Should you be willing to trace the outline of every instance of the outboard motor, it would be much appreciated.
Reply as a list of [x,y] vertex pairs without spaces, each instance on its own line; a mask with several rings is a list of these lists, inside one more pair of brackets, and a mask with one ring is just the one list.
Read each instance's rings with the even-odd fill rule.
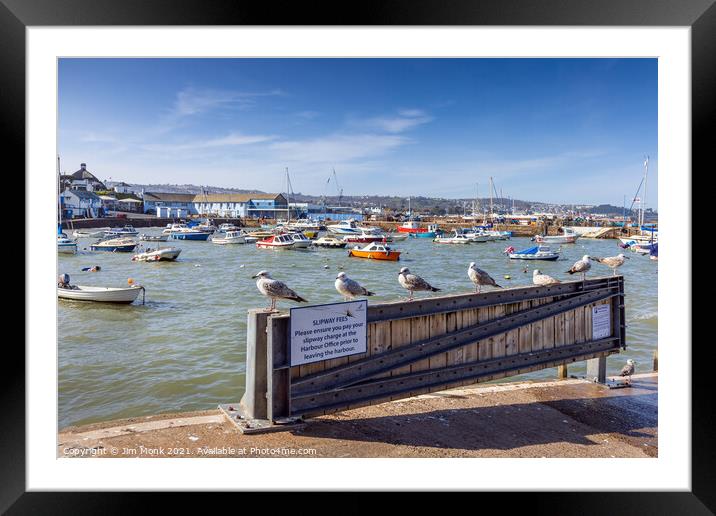
[[69,287],[70,277],[68,274],[64,273],[65,274],[61,274],[58,278],[58,286],[65,288]]

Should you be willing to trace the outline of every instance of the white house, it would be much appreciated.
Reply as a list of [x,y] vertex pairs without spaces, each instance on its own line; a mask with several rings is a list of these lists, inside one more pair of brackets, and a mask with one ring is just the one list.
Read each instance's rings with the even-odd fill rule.
[[99,196],[92,192],[84,190],[74,190],[68,188],[59,195],[63,219],[82,217],[91,218],[100,217],[104,215],[104,210],[102,207],[102,201]]

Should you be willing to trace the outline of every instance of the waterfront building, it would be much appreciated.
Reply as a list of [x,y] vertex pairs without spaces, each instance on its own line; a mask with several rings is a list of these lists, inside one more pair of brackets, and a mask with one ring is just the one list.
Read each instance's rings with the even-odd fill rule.
[[82,190],[91,192],[96,191],[103,191],[107,189],[104,183],[87,170],[86,163],[81,163],[80,169],[72,174],[60,176],[60,180],[59,191],[63,192],[68,188],[72,190]]
[[60,204],[63,219],[68,219],[81,217],[92,218],[104,216],[104,210],[100,197],[93,192],[80,189],[72,189],[68,188],[60,194]]
[[189,215],[201,215],[234,218],[285,218],[288,214],[288,204],[284,196],[280,194],[248,193],[250,194],[239,193],[219,194],[213,193],[187,194],[144,192],[144,212],[156,214],[165,217],[183,217]]

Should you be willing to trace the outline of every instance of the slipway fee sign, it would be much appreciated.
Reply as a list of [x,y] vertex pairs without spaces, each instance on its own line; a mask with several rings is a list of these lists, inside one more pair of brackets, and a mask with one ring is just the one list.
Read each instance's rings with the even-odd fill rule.
[[290,365],[292,366],[328,360],[367,352],[367,300],[360,301],[295,308],[290,309],[290,334],[291,346]]

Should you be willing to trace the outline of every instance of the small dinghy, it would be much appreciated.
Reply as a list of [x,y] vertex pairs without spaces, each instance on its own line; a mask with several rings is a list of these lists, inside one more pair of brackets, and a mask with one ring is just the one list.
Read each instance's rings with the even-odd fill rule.
[[72,233],[74,238],[98,238],[103,236],[110,228],[101,228],[97,230],[76,230]]
[[166,247],[153,250],[149,249],[142,253],[137,254],[132,257],[132,261],[143,261],[147,262],[162,261],[175,261],[181,252],[181,248],[171,247]]
[[63,274],[59,279],[57,289],[58,298],[76,301],[86,301],[130,304],[135,301],[141,291],[143,294],[143,299],[142,304],[144,304],[144,296],[145,290],[143,286],[137,285],[130,278],[128,281],[129,287],[104,287],[71,285],[69,282],[69,275]]

